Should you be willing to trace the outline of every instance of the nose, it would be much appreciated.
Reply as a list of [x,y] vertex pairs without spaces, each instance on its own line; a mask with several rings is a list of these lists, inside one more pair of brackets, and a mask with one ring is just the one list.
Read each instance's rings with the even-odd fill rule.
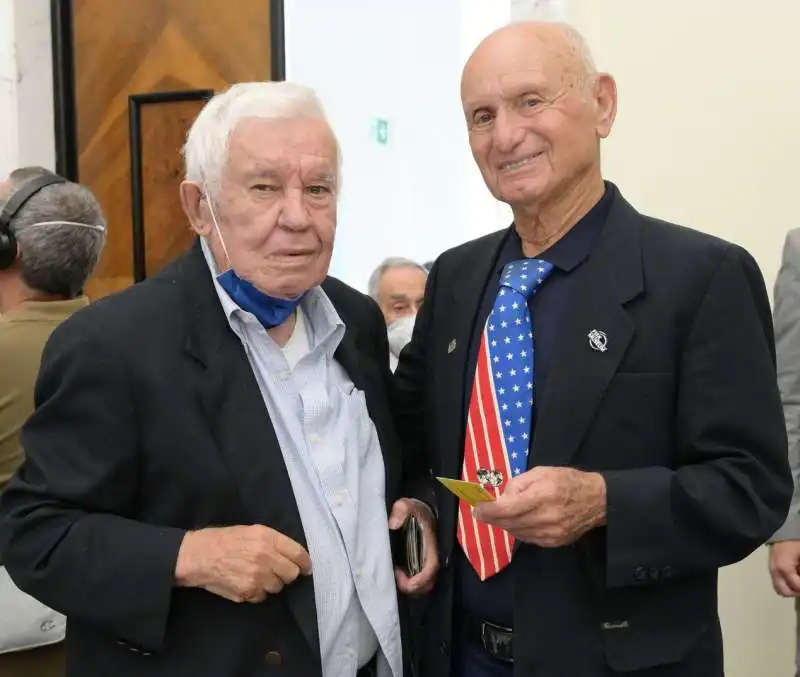
[[517,117],[505,110],[498,111],[493,127],[493,144],[496,150],[501,153],[509,153],[515,149],[523,140],[526,132]]
[[311,216],[307,206],[304,200],[304,194],[302,190],[292,190],[287,191],[281,204],[281,209],[277,223],[279,227],[294,231],[302,231],[307,229],[312,226]]

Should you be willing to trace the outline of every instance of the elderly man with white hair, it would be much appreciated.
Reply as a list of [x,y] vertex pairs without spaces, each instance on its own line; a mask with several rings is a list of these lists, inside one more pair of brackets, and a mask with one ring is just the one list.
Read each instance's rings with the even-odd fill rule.
[[403,349],[411,339],[416,316],[423,302],[428,272],[423,266],[410,259],[402,257],[388,257],[371,274],[368,285],[369,295],[378,303],[386,322],[390,356],[390,367],[393,372],[396,368],[399,357]]
[[[388,352],[384,322],[375,302],[327,275],[335,235],[339,155],[336,141],[313,91],[288,83],[239,84],[210,100],[191,128],[185,150],[186,180],[180,188],[183,207],[199,239],[192,250],[160,274],[74,316],[56,331],[45,350],[37,390],[37,409],[21,434],[27,460],[2,496],[5,565],[18,586],[68,617],[67,677],[255,677],[259,676],[401,677],[405,668],[401,641],[402,595],[429,590],[439,566],[430,510],[425,504],[425,467],[402,455],[390,415]],[[423,566],[412,576],[392,562],[389,531],[408,524],[412,515],[421,526]]]

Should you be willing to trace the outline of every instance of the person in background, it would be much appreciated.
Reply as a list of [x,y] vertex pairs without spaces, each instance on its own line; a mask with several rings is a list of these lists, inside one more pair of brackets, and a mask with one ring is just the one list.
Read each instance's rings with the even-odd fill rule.
[[790,465],[794,479],[794,497],[785,522],[772,538],[770,545],[769,568],[774,589],[781,596],[795,598],[795,606],[798,613],[796,654],[796,676],[800,677],[800,228],[788,232],[785,241],[781,265],[774,288],[774,319],[777,360],[778,383],[782,400],[787,434]]
[[369,295],[378,303],[385,318],[390,351],[390,369],[395,370],[400,353],[410,340],[416,316],[423,302],[428,271],[423,266],[409,259],[400,257],[391,257],[386,259],[373,271],[368,284]]
[[617,91],[613,76],[597,71],[585,40],[571,26],[519,22],[487,37],[467,61],[460,86],[471,151],[492,195],[512,206],[514,225],[441,254],[432,270],[411,343],[403,352],[395,376],[397,425],[408,453],[425,452],[432,475],[482,485],[494,500],[471,505],[440,487],[437,524],[443,564],[423,627],[423,677],[556,677],[723,677],[722,639],[717,606],[717,569],[746,557],[769,538],[785,518],[792,491],[782,410],[776,381],[772,322],[764,281],[755,260],[739,246],[640,214],[601,173],[600,142],[610,134],[617,110]]
[[[28,167],[13,171],[7,181],[0,182],[0,493],[23,461],[24,451],[18,433],[34,409],[34,387],[44,346],[56,327],[90,302],[81,290],[97,263],[105,242],[105,221],[100,207],[89,190],[77,184],[65,181],[44,168]],[[0,567],[0,652],[0,677],[63,677],[65,668],[63,644],[64,623],[62,618],[47,618],[48,611],[16,589]],[[21,627],[30,606],[45,618],[30,628]],[[16,609],[14,616],[2,610]],[[4,555],[0,547],[0,563]]]
[[[390,411],[390,374],[384,321],[373,300],[328,275],[336,228],[340,162],[337,141],[314,91],[289,82],[239,83],[210,99],[192,124],[185,147],[186,177],[179,190],[183,208],[197,239],[190,251],[155,276],[91,306],[58,327],[47,344],[37,385],[37,408],[21,433],[27,458],[0,498],[0,515],[7,569],[19,587],[68,616],[67,677],[217,677],[282,675],[290,677],[400,677],[410,657],[403,647],[404,594],[425,593],[439,568],[427,468],[412,455],[402,455]],[[422,525],[425,553],[423,569],[413,577],[393,565],[390,535],[413,514]]]

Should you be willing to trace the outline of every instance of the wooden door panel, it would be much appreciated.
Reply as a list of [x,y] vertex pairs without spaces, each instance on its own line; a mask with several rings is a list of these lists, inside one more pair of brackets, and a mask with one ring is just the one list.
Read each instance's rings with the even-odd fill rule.
[[190,247],[194,237],[182,210],[178,189],[183,178],[183,167],[180,151],[190,126],[210,94],[210,90],[183,90],[173,94],[148,95],[131,98],[131,153],[141,158],[138,168],[134,162],[133,175],[134,272],[137,279],[142,279],[147,275],[159,270]]
[[[113,0],[72,0],[77,146],[79,180],[92,190],[104,208],[109,225],[106,249],[86,291],[95,299],[135,282],[135,241],[146,272],[150,276],[187,248],[192,239],[176,193],[183,172],[179,153],[186,131],[202,105],[195,100],[146,105],[140,109],[140,158],[131,158],[130,96],[201,89],[218,91],[235,82],[271,79],[271,25],[269,0]],[[132,165],[142,167],[141,234],[134,238]]]

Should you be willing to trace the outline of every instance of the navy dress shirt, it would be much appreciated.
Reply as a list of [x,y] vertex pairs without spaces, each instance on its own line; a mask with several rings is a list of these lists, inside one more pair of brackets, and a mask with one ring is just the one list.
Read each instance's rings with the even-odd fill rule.
[[[574,273],[590,256],[616,194],[616,188],[607,182],[604,196],[576,225],[551,247],[537,257],[553,263],[554,270],[548,279],[528,302],[535,333],[535,388],[537,404],[546,398],[548,372],[561,320],[569,303],[576,277]],[[455,598],[456,616],[470,620],[484,620],[508,627],[513,627],[513,562],[499,573],[482,583],[459,546],[454,554],[456,583]],[[495,266],[485,285],[477,319],[470,341],[467,374],[474,375],[482,331],[496,298],[501,271],[507,263],[524,258],[521,239],[512,226],[508,237],[503,245]],[[472,376],[465,391],[465,411],[468,410],[472,386]],[[535,427],[535,411],[531,423]]]

